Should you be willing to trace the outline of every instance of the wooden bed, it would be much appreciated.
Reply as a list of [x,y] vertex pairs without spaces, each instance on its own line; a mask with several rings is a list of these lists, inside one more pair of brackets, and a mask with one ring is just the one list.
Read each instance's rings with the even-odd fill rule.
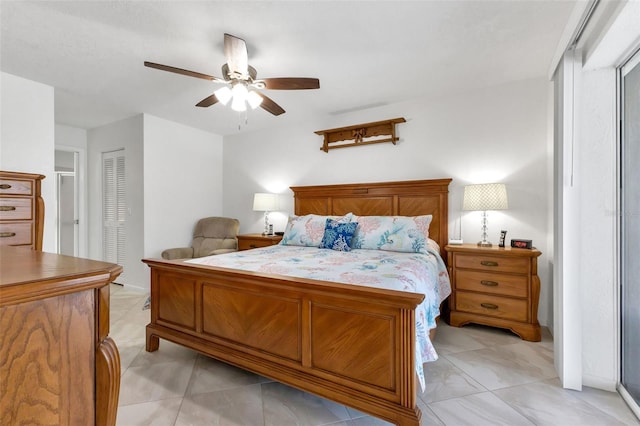
[[[222,361],[351,407],[399,425],[418,425],[422,414],[416,404],[415,341],[415,308],[425,297],[420,294],[189,264],[177,260],[143,259],[151,270],[151,322],[146,328],[146,351],[157,351],[160,338],[180,344]],[[410,216],[433,214],[429,236],[444,249],[448,236],[448,187],[450,179],[294,187],[295,214],[341,215],[351,212],[358,215],[397,215]]]

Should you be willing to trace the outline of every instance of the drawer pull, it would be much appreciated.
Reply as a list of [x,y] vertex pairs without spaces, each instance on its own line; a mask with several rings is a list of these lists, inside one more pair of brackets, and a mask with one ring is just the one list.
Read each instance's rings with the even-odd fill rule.
[[17,234],[14,232],[0,232],[0,238],[11,237],[13,237]]
[[10,189],[12,186],[9,184],[0,184],[0,189]]
[[480,264],[484,266],[487,266],[494,267],[498,266],[498,262],[492,261],[481,261]]
[[250,248],[257,248],[258,246],[254,244],[250,244]]
[[498,305],[493,304],[489,303],[481,303],[481,306],[484,308],[494,310],[498,309]]
[[485,280],[481,280],[480,283],[485,286],[498,286],[498,282]]
[[15,211],[16,209],[16,207],[14,206],[0,206],[0,211]]

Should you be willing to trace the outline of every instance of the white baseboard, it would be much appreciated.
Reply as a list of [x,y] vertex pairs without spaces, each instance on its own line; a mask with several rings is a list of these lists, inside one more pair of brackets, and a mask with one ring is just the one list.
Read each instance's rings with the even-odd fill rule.
[[617,380],[609,379],[601,377],[588,375],[582,375],[582,382],[583,386],[585,386],[603,390],[613,392],[617,392]]

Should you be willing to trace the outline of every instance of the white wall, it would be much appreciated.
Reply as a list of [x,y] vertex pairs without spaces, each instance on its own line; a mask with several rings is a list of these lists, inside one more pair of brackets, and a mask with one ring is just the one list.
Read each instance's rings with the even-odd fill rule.
[[223,150],[222,137],[176,123],[145,114],[144,119],[144,232],[145,238],[144,257],[160,257],[162,250],[173,247],[186,247],[190,246],[193,229],[197,219],[210,216],[221,216],[223,212],[222,205],[222,156]]
[[[471,183],[504,182],[507,186],[510,210],[489,213],[489,239],[497,243],[501,228],[508,230],[508,238],[530,238],[543,254],[539,259],[539,270],[542,286],[539,320],[544,325],[551,323],[551,286],[550,259],[547,254],[548,234],[552,232],[548,214],[548,193],[550,186],[548,169],[552,153],[549,147],[548,116],[550,83],[544,79],[534,79],[433,99],[420,99],[342,115],[320,117],[316,120],[280,129],[228,136],[224,140],[224,214],[240,219],[242,232],[259,232],[263,229],[261,212],[252,212],[253,192],[273,192],[285,194],[287,205],[286,212],[270,214],[276,230],[283,230],[287,214],[292,212],[292,195],[289,186],[320,184],[369,182],[453,177],[450,187],[450,235],[456,236],[464,185]],[[389,143],[333,150],[328,153],[321,152],[322,138],[313,131],[387,119],[403,116],[408,122],[396,125],[400,140],[396,146]],[[462,216],[462,237],[467,243],[480,240],[480,218],[477,212],[465,212]],[[252,114],[265,113],[259,110]]]
[[56,252],[56,221],[54,159],[54,88],[49,86],[2,72],[0,78],[0,170],[42,174],[46,176],[42,183],[42,195],[45,206],[45,213],[43,243],[43,251]]
[[144,290],[149,290],[149,269],[140,259],[160,256],[161,251],[168,247],[189,246],[194,225],[197,219],[208,216],[222,215],[222,137],[149,115],[142,114],[88,131],[88,146],[90,241],[90,256],[100,260],[102,252],[101,196],[102,192],[101,153],[125,148],[126,199],[128,214],[126,224],[127,239],[124,271],[117,282]]
[[123,265],[123,273],[116,281],[131,286],[143,287],[148,278],[148,274],[140,260],[144,255],[144,197],[143,186],[144,182],[143,165],[143,114],[136,116],[93,129],[88,131],[88,144],[87,161],[89,193],[89,257],[101,260],[103,252],[102,245],[102,153],[124,149],[125,155],[125,177],[126,181],[125,196],[128,213],[126,220],[126,259]]

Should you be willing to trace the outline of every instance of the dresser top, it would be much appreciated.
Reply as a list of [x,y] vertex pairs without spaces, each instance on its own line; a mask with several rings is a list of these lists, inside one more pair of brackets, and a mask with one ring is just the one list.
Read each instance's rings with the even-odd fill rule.
[[122,272],[122,267],[116,264],[43,252],[24,247],[0,246],[0,306],[77,291],[84,289],[95,288],[113,280]]

